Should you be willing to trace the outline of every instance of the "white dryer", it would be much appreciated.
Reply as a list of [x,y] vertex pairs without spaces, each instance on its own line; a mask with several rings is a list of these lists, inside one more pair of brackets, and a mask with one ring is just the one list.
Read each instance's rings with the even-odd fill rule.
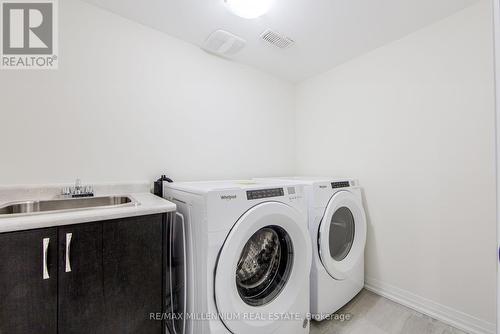
[[[185,280],[187,295],[174,302],[176,309],[182,309],[187,316],[174,327],[176,333],[212,334],[233,333],[241,334],[290,333],[309,333],[309,289],[303,287],[309,286],[312,249],[307,226],[307,206],[303,187],[296,182],[210,181],[203,182],[165,183],[163,196],[177,204],[179,223],[184,226],[186,234],[185,261]],[[179,303],[186,307],[179,307]]]
[[303,183],[309,207],[308,214],[309,228],[312,240],[313,254],[311,273],[311,312],[314,320],[322,320],[339,309],[352,299],[364,287],[364,251],[366,242],[367,226],[365,213],[362,200],[362,192],[356,180],[309,177],[283,177],[270,180],[285,180]]

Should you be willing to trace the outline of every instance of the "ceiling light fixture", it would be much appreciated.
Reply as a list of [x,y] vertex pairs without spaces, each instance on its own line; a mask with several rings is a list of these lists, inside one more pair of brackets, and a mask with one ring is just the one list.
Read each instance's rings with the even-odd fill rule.
[[270,10],[273,0],[224,0],[227,7],[235,14],[239,16],[247,19],[251,19],[259,17],[266,13]]

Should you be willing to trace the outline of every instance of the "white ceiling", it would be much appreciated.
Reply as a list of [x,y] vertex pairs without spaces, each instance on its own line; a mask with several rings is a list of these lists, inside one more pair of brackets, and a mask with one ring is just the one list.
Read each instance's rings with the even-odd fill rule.
[[[297,82],[315,74],[320,73],[348,60],[406,35],[472,4],[478,0],[276,0],[270,12],[259,18],[250,20],[237,17],[228,11],[221,0],[85,0],[123,16],[159,30],[199,46],[203,43],[210,33],[218,29],[224,29],[245,39],[249,43],[242,51],[233,57],[237,61],[251,65],[291,81]],[[260,33],[269,28],[275,30],[295,40],[295,45],[283,50],[268,45],[259,39]]]

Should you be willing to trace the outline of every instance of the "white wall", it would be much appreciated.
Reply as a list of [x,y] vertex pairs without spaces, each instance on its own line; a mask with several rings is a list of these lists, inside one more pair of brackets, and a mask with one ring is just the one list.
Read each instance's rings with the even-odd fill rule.
[[368,284],[380,291],[435,311],[438,316],[479,330],[492,331],[495,320],[495,266],[496,252],[495,229],[494,112],[491,8],[489,1],[483,1],[442,21],[300,84],[297,89],[298,170],[301,174],[351,176],[358,178],[364,187],[369,218],[366,271]]
[[[497,249],[500,249],[500,181],[499,179],[500,175],[500,0],[493,0],[494,24],[495,54],[495,79],[496,115],[496,192],[497,196],[496,200],[497,212],[496,219],[497,217]],[[498,324],[500,321],[500,266],[498,262],[497,263],[497,322]],[[500,326],[497,325],[497,334],[500,334]]]
[[60,0],[60,63],[57,71],[0,71],[0,140],[2,151],[0,162],[0,184],[19,184],[71,182],[78,176],[85,182],[102,182],[152,180],[164,171],[178,180],[220,178],[239,178],[292,172],[294,159],[294,119],[290,116],[294,107],[293,85],[262,72],[212,56],[191,45],[77,0]]

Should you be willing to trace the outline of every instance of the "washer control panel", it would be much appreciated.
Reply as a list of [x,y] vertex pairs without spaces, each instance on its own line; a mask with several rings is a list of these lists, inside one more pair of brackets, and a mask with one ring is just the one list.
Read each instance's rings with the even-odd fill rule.
[[247,191],[247,199],[250,200],[266,198],[284,196],[284,189],[282,188],[273,188],[271,189],[251,190]]
[[348,181],[339,181],[337,182],[332,182],[331,185],[333,189],[341,188],[345,188],[350,186],[350,182]]

